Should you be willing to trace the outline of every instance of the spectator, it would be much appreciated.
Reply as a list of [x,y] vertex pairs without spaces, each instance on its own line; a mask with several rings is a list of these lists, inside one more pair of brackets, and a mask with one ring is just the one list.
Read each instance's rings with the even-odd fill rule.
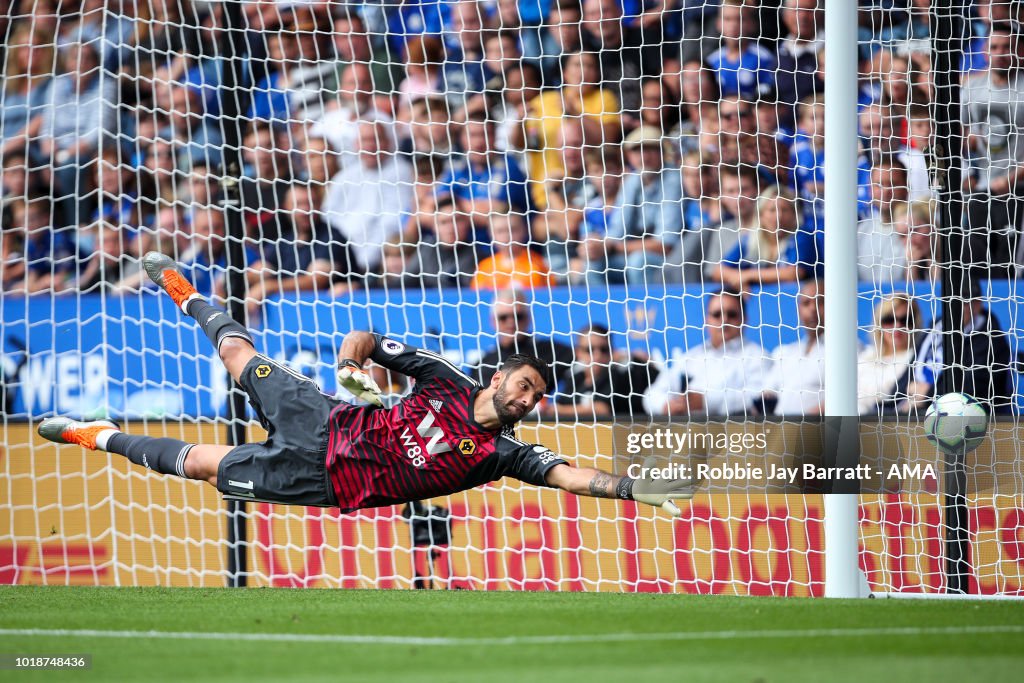
[[250,285],[248,293],[250,315],[255,314],[266,299],[276,294],[298,294],[309,291],[316,292],[330,291],[332,281],[347,279],[350,273],[347,251],[341,238],[324,220],[317,210],[320,191],[309,184],[295,183],[285,194],[282,211],[286,217],[280,239],[264,245],[262,262],[252,266],[249,272]]
[[824,215],[822,202],[824,195],[824,152],[825,108],[823,95],[818,95],[800,102],[797,108],[797,126],[790,152],[789,166],[792,170],[792,180],[795,191],[804,204],[803,214],[806,224],[817,229],[823,228]]
[[578,332],[572,374],[565,387],[556,394],[555,401],[542,407],[544,417],[557,417],[583,421],[622,418],[636,418],[644,415],[643,395],[657,376],[657,371],[645,359],[638,357],[616,357],[613,351],[609,329],[603,325],[591,323]]
[[963,372],[963,384],[946,388],[943,374],[950,371],[949,364],[944,361],[944,335],[941,317],[937,318],[932,328],[917,349],[915,359],[911,368],[907,391],[908,399],[899,405],[900,412],[915,412],[923,409],[942,391],[960,391],[972,396],[986,404],[990,413],[1010,413],[1015,405],[1012,377],[1013,360],[1008,339],[1009,335],[1002,327],[998,319],[987,309],[981,296],[981,284],[972,280],[964,293],[962,330],[964,337],[962,357],[953,361]]
[[[552,0],[549,18],[546,23],[546,32],[550,39],[550,45],[543,48],[540,65],[543,70],[543,87],[557,87],[563,85],[561,60],[564,55],[582,52],[582,10],[580,0]],[[528,50],[524,50],[524,55],[528,60],[532,57]]]
[[159,201],[171,202],[176,199],[175,188],[179,178],[179,167],[174,145],[169,140],[157,138],[150,141],[143,149],[142,157],[138,170],[138,176],[139,198],[141,203],[148,207],[152,207]]
[[433,185],[452,154],[452,127],[450,109],[444,97],[439,95],[416,96],[410,105],[409,120],[402,130],[404,135],[400,147],[401,151],[412,158],[417,174],[417,181],[421,181],[429,186]]
[[554,275],[563,282],[567,277],[570,261],[576,257],[586,210],[600,201],[599,177],[587,173],[588,161],[592,170],[600,162],[593,153],[589,161],[584,146],[583,123],[575,117],[563,120],[558,146],[561,152],[564,177],[552,177],[544,185],[547,209],[534,220],[535,232],[540,243],[546,245],[548,260]]
[[534,185],[531,195],[538,209],[546,206],[543,185],[549,178],[563,176],[560,152],[556,144],[561,130],[562,121],[568,117],[581,118],[585,133],[593,132],[593,138],[586,141],[588,145],[615,143],[621,137],[619,99],[612,91],[599,86],[599,66],[596,56],[591,53],[574,53],[563,56],[563,84],[561,88],[544,92],[532,101],[524,123],[529,153],[529,176]]
[[721,264],[709,264],[709,278],[714,284],[739,291],[747,291],[753,287],[797,281],[807,277],[820,275],[820,245],[813,233],[801,229],[796,197],[789,191],[771,187],[762,192],[758,202],[758,222],[755,228],[741,231],[736,245],[723,258]]
[[325,138],[312,133],[312,127],[305,127],[296,142],[301,159],[299,160],[301,171],[299,175],[303,180],[320,187],[325,187],[329,181],[339,170],[339,155],[334,152]]
[[280,230],[277,224],[278,210],[282,204],[284,196],[291,186],[293,166],[290,154],[292,138],[287,129],[262,121],[254,121],[245,138],[242,153],[245,162],[244,175],[240,182],[243,216],[247,234],[254,239],[276,239]]
[[774,90],[776,59],[772,53],[751,37],[757,34],[757,21],[752,6],[744,0],[723,0],[718,16],[718,30],[721,40],[721,47],[707,56],[706,63],[717,84],[719,93],[723,96],[738,96],[747,100],[753,100]]
[[777,47],[778,67],[775,78],[776,91],[780,103],[791,106],[808,98],[824,94],[824,82],[818,73],[818,54],[824,45],[825,37],[822,29],[824,13],[819,6],[819,0],[784,0],[781,10],[781,18],[785,32]]
[[[678,123],[679,106],[672,105],[671,94],[661,77],[648,77],[642,80],[640,110],[623,117],[623,125],[625,130],[632,130],[641,125],[645,125],[662,131],[663,135],[667,135],[674,130]],[[675,155],[671,155],[673,161],[678,161]]]
[[172,142],[180,159],[185,158],[196,159],[203,158],[208,165],[220,164],[222,139],[217,119],[207,110],[200,88],[189,82],[182,83],[165,80],[157,80],[152,83],[153,91],[154,116],[158,117],[159,121],[156,137]]
[[[146,217],[146,223],[140,227],[134,247],[134,254],[144,254],[150,251],[158,251],[177,256],[192,253],[191,237],[184,202],[162,200],[156,203],[154,213]],[[117,293],[135,292],[150,281],[141,264],[141,260],[133,256],[120,263],[120,279],[114,288]]]
[[759,412],[786,417],[812,416],[821,414],[824,408],[824,285],[816,280],[803,284],[797,296],[798,313],[803,339],[779,346],[771,353],[770,368],[767,372]]
[[736,166],[728,165],[719,167],[718,192],[719,214],[722,222],[718,226],[706,226],[701,235],[703,250],[690,264],[691,277],[695,279],[701,277],[707,264],[713,265],[721,262],[722,258],[734,250],[743,233],[756,230],[759,222],[758,199],[761,183],[755,168],[744,165]]
[[932,122],[928,105],[915,103],[908,106],[908,120],[909,144],[904,150],[903,160],[908,170],[908,195],[911,201],[927,200],[935,196],[931,187],[929,155],[932,149]]
[[[183,274],[192,282],[199,293],[206,298],[216,297],[221,299],[225,296],[228,272],[227,253],[227,242],[224,213],[220,209],[209,206],[194,206],[188,219],[191,229],[189,250],[179,256]],[[257,264],[262,258],[250,240],[244,240],[244,260],[242,267]]]
[[446,24],[445,42],[444,77],[446,93],[456,107],[464,106],[466,97],[474,93],[482,93],[489,79],[498,74],[489,72],[486,68],[484,60],[484,39],[490,32],[492,22],[483,5],[479,0],[454,0],[450,17],[450,23]]
[[477,272],[471,284],[473,289],[482,290],[501,290],[512,288],[527,290],[546,286],[550,284],[549,268],[544,258],[536,249],[531,239],[525,216],[517,213],[500,213],[492,215],[490,220],[493,255],[481,261]]
[[663,45],[660,21],[641,25],[627,26],[623,19],[623,10],[619,0],[582,0],[582,50],[595,53],[599,56],[599,76],[595,83],[605,88],[613,88],[623,110],[636,111],[640,103],[640,82],[643,76],[661,74]]
[[470,215],[476,225],[484,227],[488,216],[495,212],[510,210],[524,215],[529,211],[526,176],[512,154],[498,152],[495,146],[495,129],[493,123],[483,115],[475,115],[461,125],[461,144],[464,155],[453,163],[451,168],[439,181],[440,191],[450,193],[455,197],[458,210]]
[[906,170],[896,158],[882,159],[871,171],[871,194],[872,198],[869,217],[858,224],[858,274],[860,280],[877,284],[892,282],[901,272],[906,262],[906,249],[905,238],[898,233],[895,227],[895,208],[907,202]]
[[44,180],[41,173],[30,169],[31,164],[28,152],[24,149],[15,149],[2,155],[2,175],[0,175],[0,205],[4,204],[30,196],[37,196],[48,192],[47,184]]
[[[503,88],[509,73],[520,68],[524,64],[520,50],[519,42],[516,33],[508,30],[492,30],[483,35],[483,50],[482,61],[484,70],[486,90],[490,93]],[[537,67],[532,63],[526,62],[532,69]]]
[[117,229],[127,226],[130,230],[123,235],[128,242],[132,241],[136,230],[141,224],[141,211],[136,183],[136,172],[123,157],[121,150],[114,146],[104,146],[94,168],[93,185],[96,189],[96,193],[88,198],[90,203],[95,207],[92,213],[92,222],[101,221]]
[[439,95],[446,98],[453,108],[461,104],[461,93],[456,93],[455,100],[447,90],[444,71],[445,50],[443,41],[437,37],[424,35],[413,38],[408,45],[408,57],[406,63],[406,77],[399,87],[399,120],[403,122],[409,121],[408,114],[412,101],[418,97]]
[[665,146],[661,132],[651,127],[641,127],[629,134],[624,144],[630,168],[623,180],[623,185],[615,213],[608,228],[605,250],[610,281],[624,280],[631,283],[654,282],[665,277],[664,266],[670,261],[677,264],[699,259],[702,246],[700,233],[683,234],[680,206],[682,187],[679,169],[664,166]]
[[114,287],[127,272],[129,245],[131,238],[122,227],[102,222],[97,222],[79,231],[80,247],[83,232],[91,248],[88,252],[78,252],[76,266],[78,271],[74,286],[80,293],[101,293]]
[[569,266],[569,280],[574,283],[582,283],[594,278],[594,271],[604,271],[606,266],[608,229],[619,213],[619,199],[622,189],[623,172],[621,155],[617,150],[601,153],[595,149],[590,155],[591,161],[589,174],[593,179],[597,193],[590,201],[584,210],[582,223],[578,227],[580,243],[577,248],[575,257],[570,257]]
[[996,26],[992,29],[988,44],[989,68],[967,79],[962,90],[963,118],[967,140],[967,175],[962,189],[968,194],[966,209],[968,222],[967,254],[952,255],[970,265],[982,267],[990,277],[1012,275],[1014,270],[1009,268],[1017,245],[1024,244],[1018,237],[1021,221],[1020,187],[1024,172],[1024,109],[1019,103],[1024,97],[1024,84],[1020,79],[1020,63],[1023,56],[1019,31]]
[[908,294],[896,293],[883,298],[874,309],[871,345],[864,348],[859,356],[857,365],[858,409],[860,415],[879,415],[894,412],[899,403],[907,398],[906,393],[909,369],[914,357],[915,347],[914,331],[920,319],[920,312],[917,305]]
[[717,416],[746,414],[763,387],[765,364],[764,352],[757,343],[745,338],[745,301],[743,295],[733,290],[720,290],[707,296],[705,307],[705,340],[701,345],[689,349],[680,357],[673,358],[643,396],[643,406],[649,414],[676,417],[699,413]]
[[[540,93],[541,75],[536,67],[528,63],[522,63],[504,73],[504,85],[497,98],[490,93],[479,97],[478,102],[484,104],[488,118],[495,122],[496,148],[500,151],[522,151],[525,147],[525,130],[524,123],[530,104]],[[474,112],[474,105],[471,101],[467,106],[467,113]]]
[[376,89],[386,93],[394,92],[404,76],[399,59],[389,60],[382,50],[374,49],[365,21],[352,4],[345,4],[336,9],[332,34],[337,62],[336,82],[344,83],[346,72],[353,66],[359,64],[367,66],[370,72],[370,79],[359,78],[359,82],[373,83]]
[[26,249],[25,230],[23,225],[16,225],[12,220],[9,225],[5,220],[0,226],[0,291],[7,295],[12,295],[26,293],[28,286],[28,272],[26,260]]
[[[397,239],[386,243],[382,246],[382,258],[379,268],[372,272],[366,274],[363,281],[368,290],[376,290],[391,291],[400,290],[404,287],[419,287],[418,283],[413,274],[413,270],[416,266],[415,259],[416,245]],[[346,293],[352,288],[345,287]]]
[[[523,62],[545,73],[549,70],[557,71],[559,46],[551,32],[555,27],[550,19],[543,15],[549,11],[552,16],[557,10],[557,2],[536,2],[532,0],[525,0],[521,2],[495,3],[497,14],[494,23],[496,30],[491,32],[490,36],[501,35],[511,43],[505,47],[512,50],[501,53],[507,56],[512,55],[523,58]],[[491,75],[503,73],[507,70],[490,68]],[[488,50],[485,43],[485,61],[493,61],[486,54]],[[524,17],[523,12],[528,7],[534,10],[525,12],[529,17]],[[579,46],[575,45],[572,49],[565,51],[577,51]],[[576,20],[578,42],[578,29],[579,15]],[[549,86],[557,82],[548,82]]]
[[911,178],[911,164],[913,160],[922,165],[914,169],[917,192],[921,192],[920,186],[923,182],[927,194],[927,167],[922,158],[912,159],[899,132],[902,119],[897,119],[894,115],[895,108],[883,101],[867,105],[861,109],[859,119],[861,139],[861,152],[858,164],[859,186],[858,190],[859,204],[858,210],[861,217],[867,217],[872,211],[872,166],[879,160],[897,160],[908,173],[904,181],[909,197]]
[[11,228],[23,231],[25,247],[25,263],[27,270],[26,289],[29,294],[46,291],[59,292],[66,288],[69,275],[74,267],[76,246],[69,229],[53,228],[52,204],[47,196],[30,196],[11,204]]
[[994,27],[1006,25],[1015,19],[1012,10],[1015,3],[1005,0],[975,0],[971,3],[975,19],[971,22],[971,30],[974,36],[969,41],[962,58],[961,69],[966,74],[985,70],[989,65],[988,40]]
[[717,228],[722,222],[722,205],[719,199],[718,168],[711,164],[702,162],[702,155],[698,152],[689,152],[682,157],[681,174],[683,193],[682,208],[684,227],[686,231],[698,232],[708,229]]
[[410,262],[405,271],[410,275],[406,280],[409,286],[420,286],[427,290],[466,286],[478,271],[481,259],[479,245],[476,241],[470,216],[457,208],[454,198],[450,195],[439,196],[431,210],[432,217],[431,228],[417,241],[415,253],[410,255]]
[[326,105],[324,113],[320,120],[314,124],[310,130],[312,136],[323,137],[328,140],[334,152],[339,153],[341,165],[355,159],[357,154],[356,145],[359,123],[363,118],[375,116],[384,120],[390,119],[389,115],[377,111],[374,98],[375,86],[370,66],[364,63],[357,62],[348,66],[341,75],[336,100]]
[[[757,123],[752,103],[737,96],[729,96],[719,99],[717,114],[717,139],[715,143],[715,150],[721,162],[728,164],[736,164],[740,162],[740,154],[743,147],[752,146],[756,150],[756,141]],[[714,128],[703,121],[701,128],[710,131]],[[706,110],[705,114],[714,114]]]
[[413,195],[412,170],[406,162],[395,155],[395,146],[390,125],[381,119],[361,121],[359,128],[359,162],[346,165],[329,183],[323,209],[327,221],[347,239],[350,255],[354,257],[353,268],[366,273],[380,266],[383,245],[401,235],[402,230],[411,208]]
[[[679,63],[684,64],[688,62],[703,62],[706,57],[719,47],[719,42],[716,38],[716,30],[717,12],[719,4],[718,0],[683,0],[683,32],[679,57]],[[672,59],[667,59],[665,63],[670,63]]]
[[[717,135],[719,120],[714,110],[715,103],[719,101],[714,82],[709,71],[698,62],[687,62],[682,65],[677,79],[673,74],[666,74],[666,79],[670,92],[678,86],[681,122],[672,132],[672,138],[678,138],[679,155],[703,150],[712,151],[717,147],[717,140],[711,141],[708,137]],[[677,86],[673,86],[676,80],[681,81]]]
[[62,48],[59,54],[61,71],[53,80],[40,114],[42,121],[39,127],[38,150],[45,159],[52,160],[55,191],[60,195],[74,194],[82,188],[81,171],[93,158],[103,134],[112,130],[115,119],[116,79],[104,75],[100,67],[96,44],[73,43]]
[[497,338],[497,346],[485,353],[471,374],[486,386],[505,358],[516,353],[523,353],[535,356],[551,369],[551,374],[556,384],[563,382],[568,378],[571,371],[573,355],[572,349],[564,344],[532,333],[532,318],[527,298],[520,290],[508,288],[496,292],[492,310],[493,322]]
[[4,157],[16,150],[24,151],[38,134],[43,121],[38,115],[47,100],[53,66],[53,35],[47,35],[30,23],[17,23],[7,42],[6,65],[0,90],[3,105],[0,109],[0,153]]
[[939,260],[935,210],[934,202],[919,200],[908,204],[898,205],[894,211],[894,227],[905,247],[902,273],[898,280],[938,282],[941,276]]
[[364,16],[367,20],[369,33],[381,41],[386,40],[385,48],[390,60],[409,64],[413,61],[414,45],[417,39],[424,36],[438,36],[443,34],[445,25],[450,25],[452,4],[448,2],[434,2],[427,0],[419,0],[415,2],[383,3],[376,4],[382,14],[383,24],[371,21],[367,12],[375,8],[369,3],[364,4]]

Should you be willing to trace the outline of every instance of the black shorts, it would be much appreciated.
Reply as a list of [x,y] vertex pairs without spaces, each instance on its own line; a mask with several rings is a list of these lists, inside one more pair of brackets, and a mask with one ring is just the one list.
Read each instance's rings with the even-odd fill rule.
[[258,355],[249,361],[241,374],[240,383],[268,434],[265,442],[239,445],[226,454],[218,468],[217,487],[227,498],[309,506],[336,507],[336,499],[326,468],[330,413],[340,402],[322,393],[314,382],[289,368],[262,355]]

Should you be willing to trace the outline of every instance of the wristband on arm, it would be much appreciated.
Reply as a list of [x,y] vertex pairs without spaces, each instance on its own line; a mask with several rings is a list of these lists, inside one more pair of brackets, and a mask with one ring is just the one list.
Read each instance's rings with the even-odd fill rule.
[[619,481],[615,488],[616,497],[623,500],[633,500],[633,486],[636,480],[627,476],[623,476]]

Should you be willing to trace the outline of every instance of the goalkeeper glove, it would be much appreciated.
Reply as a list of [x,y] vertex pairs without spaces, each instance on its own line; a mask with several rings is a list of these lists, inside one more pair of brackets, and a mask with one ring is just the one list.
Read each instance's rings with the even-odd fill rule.
[[635,479],[628,477],[622,477],[617,487],[617,493],[619,498],[635,501],[663,509],[667,513],[675,517],[681,516],[681,511],[674,501],[691,499],[694,495],[695,483],[693,479],[685,478],[666,479],[654,478],[650,476],[652,470],[657,467],[657,458],[646,458],[642,467],[642,477]]
[[357,398],[372,404],[383,407],[380,388],[359,363],[350,359],[345,359],[338,362],[337,375],[338,385],[348,391]]

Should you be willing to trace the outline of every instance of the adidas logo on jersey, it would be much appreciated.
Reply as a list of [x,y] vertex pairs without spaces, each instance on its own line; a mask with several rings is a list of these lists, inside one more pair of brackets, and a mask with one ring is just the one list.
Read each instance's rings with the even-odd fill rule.
[[440,412],[443,406],[443,401],[436,399],[430,399],[429,401],[430,405],[434,408],[435,411]]

